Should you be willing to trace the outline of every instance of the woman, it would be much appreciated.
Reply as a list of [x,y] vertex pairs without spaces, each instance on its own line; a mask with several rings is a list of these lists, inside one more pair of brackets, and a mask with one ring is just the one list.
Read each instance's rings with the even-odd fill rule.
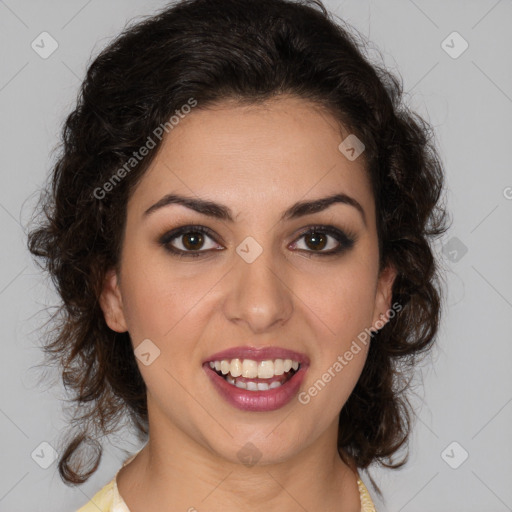
[[29,234],[29,248],[51,274],[63,301],[53,336],[45,347],[48,356],[60,360],[64,384],[75,393],[74,430],[59,459],[60,476],[69,484],[82,484],[96,471],[102,454],[98,437],[114,432],[127,412],[144,445],[80,511],[211,510],[374,510],[373,502],[358,472],[373,463],[399,468],[392,456],[408,442],[410,407],[403,391],[418,356],[431,348],[439,325],[440,303],[438,272],[429,242],[445,230],[445,213],[440,203],[444,175],[426,123],[402,104],[399,80],[383,69],[370,64],[354,36],[329,16],[320,1],[250,0],[185,0],[126,30],[90,65],[76,108],[65,122],[63,152],[54,170],[50,193],[43,200],[44,222]]

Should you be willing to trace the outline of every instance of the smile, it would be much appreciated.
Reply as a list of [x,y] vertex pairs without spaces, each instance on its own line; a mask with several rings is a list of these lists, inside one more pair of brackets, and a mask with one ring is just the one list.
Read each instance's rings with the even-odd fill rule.
[[262,412],[275,410],[285,406],[297,395],[309,365],[309,359],[303,354],[283,349],[272,347],[257,349],[249,347],[237,347],[214,355],[208,360],[203,363],[203,367],[215,389],[223,399],[233,406],[244,411]]
[[289,359],[284,359],[266,360],[259,362],[249,359],[240,360],[239,358],[230,360],[212,361],[209,363],[210,367],[215,370],[217,374],[225,379],[228,383],[241,389],[245,389],[251,391],[264,391],[279,387],[287,381],[297,372],[300,367],[300,362]]

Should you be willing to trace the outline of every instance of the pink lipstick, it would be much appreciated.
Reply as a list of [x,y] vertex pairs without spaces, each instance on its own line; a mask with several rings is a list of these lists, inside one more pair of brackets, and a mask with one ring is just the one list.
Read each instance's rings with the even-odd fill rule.
[[257,412],[272,411],[283,407],[290,402],[299,390],[309,365],[309,358],[304,354],[282,348],[274,347],[257,348],[253,347],[234,347],[209,356],[203,363],[203,368],[215,388],[224,399],[233,406],[241,410]]

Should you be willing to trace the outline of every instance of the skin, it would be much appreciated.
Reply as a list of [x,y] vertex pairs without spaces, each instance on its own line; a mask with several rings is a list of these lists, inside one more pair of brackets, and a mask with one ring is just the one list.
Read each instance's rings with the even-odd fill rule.
[[[342,133],[335,117],[300,98],[283,96],[258,106],[240,106],[230,100],[204,110],[196,107],[172,130],[129,200],[119,273],[112,269],[107,275],[100,301],[109,327],[118,332],[129,332],[134,348],[149,338],[162,352],[148,367],[137,361],[148,390],[150,439],[138,456],[118,473],[118,487],[131,512],[154,510],[262,511],[331,510],[360,511],[356,471],[342,462],[336,450],[338,416],[362,372],[368,349],[366,345],[306,406],[294,399],[283,408],[269,412],[244,412],[229,405],[216,391],[200,365],[213,353],[238,345],[278,346],[306,353],[312,361],[300,391],[308,390],[365,329],[371,327],[391,306],[391,288],[396,273],[390,266],[379,273],[375,204],[362,156],[351,162],[337,148],[348,132]],[[173,256],[159,242],[160,237],[171,229],[192,224],[208,226],[216,238],[205,237],[199,258]],[[174,203],[145,216],[143,212],[169,192],[209,200],[229,206],[236,220],[232,222],[211,218]],[[339,245],[330,235],[327,247],[310,248],[300,230],[314,224],[334,226],[357,236],[353,247],[335,256],[318,255]],[[323,211],[280,223],[281,213],[295,202],[328,196],[336,192],[347,194],[361,204],[366,218],[352,205],[336,203]],[[250,265],[237,254],[236,247],[249,235],[264,249],[261,255]],[[250,441],[262,454],[256,466],[242,465],[236,453]],[[183,235],[173,240],[173,245],[185,251]],[[208,251],[219,246],[223,251]]]

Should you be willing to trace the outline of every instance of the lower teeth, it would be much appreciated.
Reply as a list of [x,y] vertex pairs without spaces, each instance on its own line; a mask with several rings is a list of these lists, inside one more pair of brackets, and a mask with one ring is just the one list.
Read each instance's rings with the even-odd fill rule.
[[227,382],[239,388],[244,389],[251,391],[264,391],[276,388],[282,385],[279,381],[275,381],[270,384],[261,382],[256,383],[252,381],[244,382],[236,380],[228,374],[226,377]]
[[245,382],[234,378],[228,373],[227,375],[221,375],[228,383],[237,387],[241,389],[252,391],[264,391],[282,386],[286,382],[294,375],[295,371],[291,370],[290,374],[286,380],[282,383],[278,381],[274,381],[271,383],[249,381]]

